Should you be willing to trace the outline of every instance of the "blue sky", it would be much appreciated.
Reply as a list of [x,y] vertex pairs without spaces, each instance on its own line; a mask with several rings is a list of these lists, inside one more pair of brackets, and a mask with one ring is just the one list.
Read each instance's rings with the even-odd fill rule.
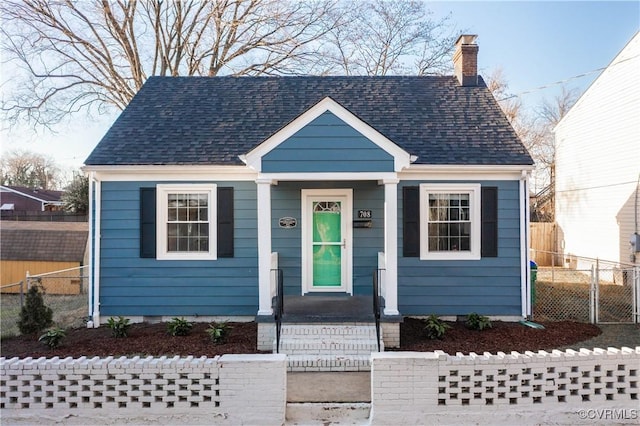
[[[560,81],[607,66],[640,28],[640,1],[617,2],[573,1],[557,2],[547,1],[449,2],[429,2],[436,16],[445,16],[449,12],[458,29],[478,35],[479,53],[478,61],[481,74],[489,74],[491,70],[501,67],[508,81],[511,92],[516,94]],[[553,85],[550,89],[536,91],[522,96],[523,102],[530,107],[540,102],[542,97],[554,97],[560,85]],[[584,91],[598,74],[594,73],[586,77],[570,80],[566,85]]]
[[[535,108],[544,97],[551,99],[562,87],[552,83],[567,80],[566,86],[584,91],[598,74],[592,73],[585,77],[572,79],[576,76],[606,67],[640,28],[640,1],[610,2],[580,2],[576,1],[556,2],[541,1],[533,2],[510,1],[494,2],[466,2],[448,1],[428,3],[436,19],[451,13],[451,20],[457,29],[478,35],[480,74],[488,74],[497,67],[501,67],[509,85],[511,93],[517,94],[544,86],[551,87],[520,96],[527,108]],[[24,128],[1,132],[2,152],[18,148],[38,152],[50,156],[63,167],[78,169],[114,119],[115,115],[100,117],[96,122],[77,117],[72,123],[59,126],[56,134],[41,131],[38,135]]]

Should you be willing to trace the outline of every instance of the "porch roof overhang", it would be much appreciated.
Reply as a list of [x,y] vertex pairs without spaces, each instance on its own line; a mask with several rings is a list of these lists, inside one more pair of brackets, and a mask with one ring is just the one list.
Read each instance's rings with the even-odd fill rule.
[[[249,152],[238,157],[249,167],[258,172],[262,172],[262,158],[306,126],[326,112],[330,112],[361,134],[388,154],[393,157],[394,162],[393,171],[398,172],[408,167],[417,157],[411,155],[395,143],[359,118],[330,97],[325,98],[310,108]],[[313,173],[314,179],[323,173]]]

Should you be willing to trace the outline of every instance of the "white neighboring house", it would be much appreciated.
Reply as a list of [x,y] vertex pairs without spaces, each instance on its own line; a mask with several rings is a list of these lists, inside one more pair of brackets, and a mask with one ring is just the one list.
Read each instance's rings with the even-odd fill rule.
[[556,220],[559,226],[559,237],[564,253],[640,265],[640,205],[640,85],[637,80],[640,75],[640,31],[632,39],[593,83],[555,128],[556,152]]

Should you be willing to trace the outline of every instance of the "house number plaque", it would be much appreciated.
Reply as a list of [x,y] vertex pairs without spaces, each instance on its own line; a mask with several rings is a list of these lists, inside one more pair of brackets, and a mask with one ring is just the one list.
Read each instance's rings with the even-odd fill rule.
[[372,219],[372,211],[370,210],[358,210],[358,219]]
[[295,228],[297,225],[297,219],[292,217],[284,217],[279,219],[279,227],[284,228]]

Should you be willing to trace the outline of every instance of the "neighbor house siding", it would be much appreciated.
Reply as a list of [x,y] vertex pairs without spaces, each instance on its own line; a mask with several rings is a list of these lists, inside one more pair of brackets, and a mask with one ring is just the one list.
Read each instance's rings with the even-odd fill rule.
[[[377,268],[377,253],[383,251],[384,244],[384,220],[383,213],[384,193],[383,188],[375,182],[322,182],[318,183],[304,182],[282,182],[272,188],[272,251],[278,252],[279,266],[284,273],[285,294],[301,295],[301,238],[302,226],[300,222],[301,216],[301,189],[336,188],[353,188],[353,217],[356,218],[357,210],[367,209],[372,211],[372,228],[358,228],[353,230],[353,291],[354,295],[363,294],[371,294],[372,273]],[[294,217],[299,221],[296,228],[284,229],[279,227],[278,219],[282,217]]]
[[630,262],[629,241],[632,233],[640,231],[637,227],[640,222],[640,208],[636,206],[640,174],[640,85],[636,82],[640,61],[640,35],[636,35],[627,46],[584,94],[556,128],[556,220],[559,226],[559,237],[565,253],[622,262]]
[[207,182],[234,188],[235,221],[235,252],[233,258],[220,258],[216,260],[186,261],[140,258],[140,187],[155,187],[160,182],[102,182],[100,292],[100,310],[102,315],[143,315],[147,316],[196,315],[255,315],[258,297],[256,193],[255,184],[251,182]]
[[392,172],[394,168],[394,161],[393,157],[336,116],[330,112],[325,112],[302,129],[262,157],[262,172],[269,172]]
[[[519,181],[476,181],[464,183],[479,183],[483,186],[498,187],[498,257],[484,257],[479,260],[422,260],[418,257],[404,257],[399,249],[398,270],[398,304],[400,312],[404,315],[463,315],[473,312],[485,315],[521,315],[521,285],[520,270],[521,266],[519,200]],[[434,182],[402,181],[398,192],[399,226],[402,222],[402,187]],[[399,247],[402,247],[402,228],[399,232]]]

